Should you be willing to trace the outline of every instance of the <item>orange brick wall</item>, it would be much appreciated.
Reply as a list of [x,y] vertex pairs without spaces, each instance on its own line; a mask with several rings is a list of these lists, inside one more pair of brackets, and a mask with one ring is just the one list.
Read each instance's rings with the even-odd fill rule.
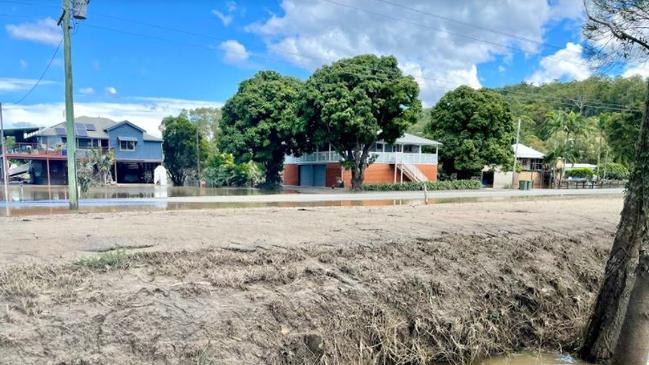
[[[371,184],[385,184],[394,182],[394,169],[392,164],[376,164],[372,164],[366,169],[364,183]],[[284,164],[284,175],[283,180],[285,185],[299,185],[299,165],[295,164]],[[341,175],[341,166],[337,163],[330,163],[326,165],[326,172],[325,183],[327,187],[335,186],[337,180]],[[431,181],[437,181],[437,165],[416,165],[427,177]],[[351,187],[351,170],[343,170],[343,176],[344,187]],[[400,172],[397,170],[397,183],[400,179]],[[404,174],[404,182],[410,181]]]
[[420,165],[416,165],[429,180],[429,181],[433,182],[437,181],[437,165],[426,165],[418,164]]
[[519,180],[532,180],[533,182],[533,187],[536,188],[541,188],[543,183],[543,177],[541,173],[540,172],[532,171],[523,171],[519,173],[518,173],[515,179],[514,183],[514,187],[518,187],[518,184]]
[[299,165],[295,164],[284,164],[283,181],[284,185],[293,185],[297,186],[299,183]]
[[341,168],[340,164],[336,163],[330,163],[326,165],[325,187],[329,187],[336,186],[337,180],[340,178],[341,174]]

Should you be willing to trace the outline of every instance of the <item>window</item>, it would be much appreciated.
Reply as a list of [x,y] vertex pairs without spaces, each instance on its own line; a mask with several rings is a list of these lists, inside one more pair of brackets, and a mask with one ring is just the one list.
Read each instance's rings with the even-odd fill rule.
[[134,151],[135,149],[136,141],[128,140],[120,140],[120,150],[123,151]]

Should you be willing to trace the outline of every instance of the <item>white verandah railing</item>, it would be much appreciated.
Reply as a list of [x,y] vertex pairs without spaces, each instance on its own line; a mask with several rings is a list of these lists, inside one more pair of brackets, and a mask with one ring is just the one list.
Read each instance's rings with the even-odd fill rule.
[[[413,153],[391,152],[370,152],[370,156],[376,156],[374,162],[375,163],[398,164],[426,164],[437,165],[438,161],[437,154],[431,153]],[[304,155],[297,157],[291,155],[285,156],[285,163],[292,164],[325,163],[336,163],[341,161],[342,157],[341,155],[334,151],[323,151]]]

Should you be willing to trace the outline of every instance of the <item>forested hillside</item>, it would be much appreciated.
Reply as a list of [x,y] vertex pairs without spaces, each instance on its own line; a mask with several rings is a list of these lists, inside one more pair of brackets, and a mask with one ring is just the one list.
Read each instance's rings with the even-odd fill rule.
[[[515,123],[520,118],[522,123],[521,132],[521,142],[554,157],[564,157],[571,162],[583,162],[596,163],[600,161],[618,162],[628,165],[632,158],[636,139],[638,135],[645,92],[645,83],[640,77],[626,78],[609,78],[593,77],[586,80],[563,83],[556,82],[538,86],[523,83],[494,89],[505,97],[511,107]],[[417,124],[411,127],[409,132],[425,136],[425,126],[430,120],[430,109],[425,109]]]

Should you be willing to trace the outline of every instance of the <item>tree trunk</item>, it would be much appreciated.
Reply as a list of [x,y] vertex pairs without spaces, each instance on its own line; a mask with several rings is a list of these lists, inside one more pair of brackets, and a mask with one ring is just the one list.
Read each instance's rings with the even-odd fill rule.
[[352,190],[357,191],[361,190],[364,179],[365,168],[364,164],[360,163],[354,163],[354,165],[352,169],[352,177],[351,181],[352,185]]
[[368,165],[368,151],[371,144],[364,145],[357,144],[355,151],[350,151],[349,155],[353,157],[352,178],[352,190],[357,191],[361,190],[364,179],[365,171]]
[[[638,143],[636,147],[636,160],[628,182],[624,206],[611,253],[605,269],[604,281],[600,290],[584,336],[584,343],[580,352],[581,357],[588,361],[601,363],[610,360],[617,346],[629,303],[629,298],[634,284],[641,248],[645,253],[649,247],[640,247],[649,245],[649,235],[647,228],[649,205],[645,191],[649,190],[649,78],[645,103],[645,108]],[[637,303],[633,302],[631,311],[635,311]],[[645,290],[638,288],[638,295],[642,295]],[[629,341],[625,336],[623,342]]]
[[[629,300],[625,318],[620,334],[618,342],[613,356],[612,365],[646,365],[649,352],[649,252],[643,250],[641,254],[640,262],[637,267],[635,283]],[[644,244],[649,244],[645,239]]]

